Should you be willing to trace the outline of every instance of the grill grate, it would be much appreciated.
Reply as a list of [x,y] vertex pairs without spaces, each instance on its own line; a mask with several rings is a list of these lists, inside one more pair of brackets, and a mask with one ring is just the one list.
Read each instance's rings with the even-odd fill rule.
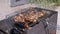
[[[34,24],[32,23],[33,26],[31,27],[32,29],[27,29],[25,28],[25,25],[24,25],[25,23],[22,23],[22,22],[15,22],[13,18],[14,16],[17,16],[18,14],[8,18],[9,18],[5,19],[4,20],[0,21],[0,25],[2,23],[2,24],[1,26],[0,29],[4,30],[6,32],[6,31],[9,31],[7,32],[8,34],[11,33],[11,31],[15,31],[12,33],[13,34],[13,33],[18,33],[19,34],[20,33],[20,34],[33,34],[33,33],[36,34],[36,33],[40,34],[41,33],[41,34],[49,34],[52,33],[53,34],[52,32],[56,33],[57,13],[56,11],[48,10],[47,9],[38,8],[38,7],[36,7],[34,8],[32,7],[32,9],[30,8],[26,10],[26,12],[22,12],[22,13],[26,13],[31,10],[30,9],[32,10],[33,9],[33,10],[39,10],[37,11],[38,12],[38,11],[42,11],[43,10],[46,11],[46,15],[44,17],[42,17],[37,20],[37,23],[35,23]],[[53,24],[50,26],[50,24]],[[50,32],[52,30],[52,32]],[[7,26],[4,26],[7,25]],[[47,22],[49,22],[47,23]],[[40,29],[42,29],[40,30]],[[21,31],[19,32],[19,31]],[[37,32],[37,31],[39,31]],[[43,31],[41,32],[41,31]],[[55,27],[54,26],[55,26]],[[53,29],[54,29],[54,30]],[[33,31],[33,32],[32,32]],[[38,32],[39,32],[39,33]],[[2,34],[2,33],[1,34]]]

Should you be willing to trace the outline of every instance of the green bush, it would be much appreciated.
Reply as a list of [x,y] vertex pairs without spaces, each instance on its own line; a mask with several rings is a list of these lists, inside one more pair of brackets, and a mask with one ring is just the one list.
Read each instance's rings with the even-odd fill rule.
[[50,1],[46,0],[51,3],[56,3],[56,5],[60,5],[60,0],[48,0]]
[[31,3],[36,3],[40,5],[47,5],[51,3],[57,3],[55,4],[60,5],[60,0],[30,0]]

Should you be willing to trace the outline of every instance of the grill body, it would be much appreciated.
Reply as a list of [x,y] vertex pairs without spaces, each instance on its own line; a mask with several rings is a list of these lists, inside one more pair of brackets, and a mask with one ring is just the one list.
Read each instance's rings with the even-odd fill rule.
[[[47,17],[44,17],[44,19],[42,19],[39,21],[40,22],[31,28],[33,29],[26,30],[24,30],[26,31],[22,33],[25,34],[56,34],[56,30],[57,22],[57,14],[59,14],[55,11],[45,9],[39,8],[36,7],[37,10],[45,10],[53,13],[50,13],[52,14]],[[6,33],[10,34],[10,30],[12,29],[15,22],[14,21],[12,17],[10,17],[8,18],[1,21],[0,20],[1,27],[0,25],[0,29],[4,30]],[[0,34],[4,34],[2,33],[0,33]]]

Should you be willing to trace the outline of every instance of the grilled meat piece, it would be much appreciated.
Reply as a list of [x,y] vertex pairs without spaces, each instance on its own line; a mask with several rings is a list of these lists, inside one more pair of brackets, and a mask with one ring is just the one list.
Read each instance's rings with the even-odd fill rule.
[[14,19],[16,22],[25,23],[25,26],[28,30],[29,26],[28,24],[30,23],[34,24],[32,23],[36,23],[37,20],[42,17],[45,16],[46,12],[45,10],[40,11],[34,10],[36,11],[33,10],[29,10],[31,11],[27,11],[29,12],[24,14],[24,13],[17,15],[19,16],[14,16]]

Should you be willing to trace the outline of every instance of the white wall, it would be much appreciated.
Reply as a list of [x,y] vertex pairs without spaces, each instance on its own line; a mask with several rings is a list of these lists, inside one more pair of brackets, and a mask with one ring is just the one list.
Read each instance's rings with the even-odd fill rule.
[[9,4],[9,0],[0,0],[0,19],[4,19],[6,14],[8,14],[8,13],[10,10]]

